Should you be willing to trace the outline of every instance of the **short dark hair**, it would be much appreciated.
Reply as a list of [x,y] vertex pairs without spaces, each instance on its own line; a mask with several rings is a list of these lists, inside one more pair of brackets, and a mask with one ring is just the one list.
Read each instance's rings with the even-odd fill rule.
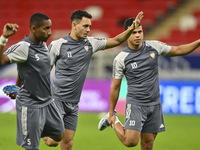
[[[124,25],[124,29],[127,30],[129,26],[131,26],[133,22],[135,19],[136,18],[130,18],[126,20],[125,19]],[[142,26],[140,22],[139,26]]]
[[32,25],[36,25],[34,26],[39,27],[42,25],[43,21],[43,20],[47,20],[50,19],[48,16],[42,13],[35,13],[31,16],[30,21],[30,25],[29,23],[30,29]]
[[82,17],[86,17],[87,18],[92,19],[92,15],[87,12],[88,11],[80,10],[75,10],[71,15],[70,20],[72,25],[72,22],[75,20],[82,20]]

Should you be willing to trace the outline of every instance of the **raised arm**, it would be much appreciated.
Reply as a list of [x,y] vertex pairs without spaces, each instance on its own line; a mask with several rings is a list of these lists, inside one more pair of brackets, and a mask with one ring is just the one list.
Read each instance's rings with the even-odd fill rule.
[[200,39],[198,40],[197,40],[191,43],[178,46],[172,46],[171,50],[170,51],[166,56],[167,57],[179,56],[186,55],[192,52],[197,48],[200,46]]
[[2,36],[0,38],[0,67],[10,63],[9,58],[5,55],[3,54],[4,50],[4,48],[8,40],[8,38],[17,32],[18,26],[17,24],[13,24],[7,23],[4,27]]
[[134,23],[125,31],[120,34],[119,34],[113,38],[111,38],[107,39],[107,43],[105,49],[106,49],[118,46],[126,41],[132,33],[134,29],[135,29],[139,26],[140,22],[143,17],[143,13],[141,10],[141,13],[140,11],[135,19],[136,20],[132,22]]

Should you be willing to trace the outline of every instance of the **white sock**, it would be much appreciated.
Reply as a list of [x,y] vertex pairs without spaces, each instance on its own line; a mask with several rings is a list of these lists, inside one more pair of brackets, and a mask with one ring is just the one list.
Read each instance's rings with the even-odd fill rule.
[[[116,115],[115,122],[114,124],[119,123],[123,126],[123,125],[120,121]],[[114,125],[112,125],[112,128],[114,128]]]
[[116,116],[115,120],[115,124],[119,122],[121,123],[117,116]]

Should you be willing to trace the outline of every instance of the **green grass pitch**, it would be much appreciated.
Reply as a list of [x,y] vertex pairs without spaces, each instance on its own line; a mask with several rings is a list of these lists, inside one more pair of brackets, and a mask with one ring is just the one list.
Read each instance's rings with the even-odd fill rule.
[[[169,116],[165,115],[164,117],[165,121],[166,131],[157,135],[154,145],[154,150],[195,150],[199,149],[200,145],[200,137],[199,139],[200,131],[200,116]],[[75,133],[73,150],[103,150],[101,149],[110,150],[127,150],[129,149],[140,150],[140,145],[134,148],[128,148],[122,145],[118,139],[113,129],[109,127],[103,131],[98,131],[97,127],[99,121],[101,117],[98,113],[79,113],[79,121],[76,134]],[[0,113],[0,150],[23,150],[20,146],[16,145],[16,114],[4,113]],[[40,145],[40,150],[60,150],[59,146],[55,148],[50,148],[46,146],[42,139]],[[124,119],[123,116],[119,116],[122,123]]]

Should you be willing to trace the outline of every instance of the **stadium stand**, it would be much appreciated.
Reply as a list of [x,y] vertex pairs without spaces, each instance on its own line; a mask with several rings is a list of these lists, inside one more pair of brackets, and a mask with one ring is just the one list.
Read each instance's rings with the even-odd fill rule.
[[103,11],[102,17],[97,20],[93,21],[92,29],[96,29],[101,30],[108,33],[110,38],[123,31],[123,21],[130,17],[136,16],[137,13],[142,10],[146,14],[143,20],[144,24],[144,29],[148,28],[148,26],[153,25],[157,20],[158,15],[160,14],[164,15],[168,13],[170,3],[173,3],[174,6],[178,4],[179,0],[170,0],[166,1],[152,0],[126,0],[122,1],[108,0],[110,1],[104,0],[99,1],[89,0],[85,1],[79,0],[68,1],[62,0],[53,1],[45,0],[37,0],[33,1],[21,0],[16,0],[12,1],[9,5],[6,0],[0,0],[0,11],[3,16],[0,21],[0,27],[1,29],[6,22],[14,22],[18,23],[20,27],[18,35],[12,37],[13,42],[11,44],[20,39],[23,38],[24,35],[29,33],[28,25],[31,14],[37,12],[41,12],[45,13],[50,16],[53,22],[52,30],[57,30],[70,29],[70,15],[74,10],[79,9],[85,9],[89,6],[100,6]]
[[[47,45],[52,40],[56,39],[65,35],[70,31],[70,16],[73,11],[77,9],[83,9],[89,11],[93,16],[91,32],[91,35],[107,37],[113,37],[124,30],[123,23],[125,19],[136,16],[139,11],[144,11],[144,17],[142,21],[146,41],[149,39],[154,40],[160,40],[168,44],[172,44],[176,45],[193,41],[200,37],[200,12],[198,8],[200,7],[199,0],[166,0],[162,1],[158,0],[104,0],[99,1],[89,0],[81,1],[83,0],[72,0],[74,1],[58,0],[54,1],[50,0],[14,0],[8,4],[6,0],[0,0],[0,11],[1,15],[0,24],[0,29],[2,29],[4,24],[8,22],[17,23],[20,27],[16,35],[12,36],[6,46],[6,48],[22,39],[25,35],[29,33],[29,19],[32,14],[36,12],[41,12],[47,14],[51,19],[53,23],[52,30],[53,33],[50,40],[48,40]],[[126,43],[125,44],[115,49],[115,53],[112,50],[105,53],[95,54],[90,64],[90,70],[88,73],[88,77],[93,78],[93,77],[102,78],[110,78],[111,76],[112,61],[113,59]],[[188,30],[182,31],[179,20],[180,16],[188,15],[188,14],[194,17],[196,21],[196,25]],[[194,52],[200,54],[200,50]]]

